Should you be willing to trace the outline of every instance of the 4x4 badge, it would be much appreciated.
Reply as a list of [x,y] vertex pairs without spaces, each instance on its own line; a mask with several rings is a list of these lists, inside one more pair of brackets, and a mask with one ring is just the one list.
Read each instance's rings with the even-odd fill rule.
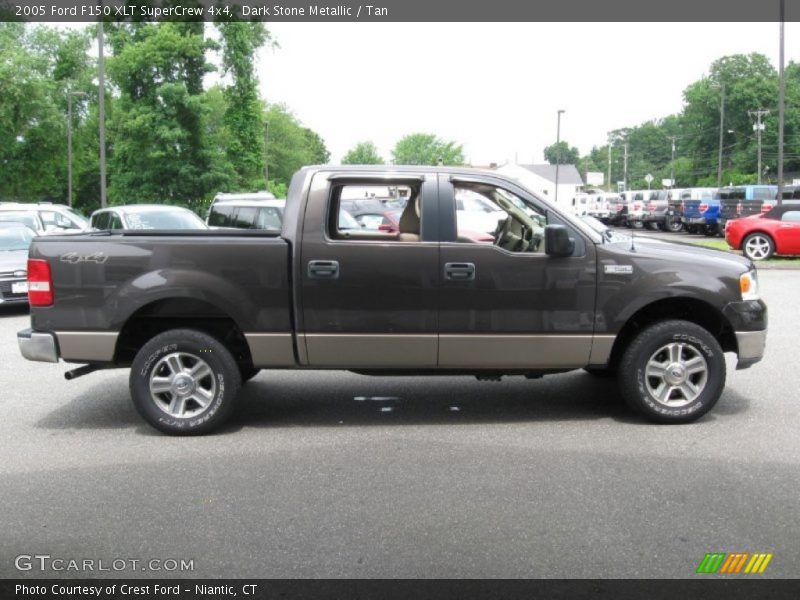
[[98,252],[86,255],[81,255],[76,252],[71,252],[60,256],[60,261],[72,264],[76,264],[82,262],[94,262],[98,264],[101,264],[105,263],[108,257],[102,252]]

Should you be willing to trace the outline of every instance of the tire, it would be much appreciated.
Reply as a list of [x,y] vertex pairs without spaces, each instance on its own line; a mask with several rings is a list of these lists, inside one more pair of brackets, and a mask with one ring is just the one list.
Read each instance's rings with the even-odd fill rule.
[[638,220],[632,222],[632,228],[638,230],[640,230],[644,228],[644,224],[642,221]]
[[744,255],[754,261],[759,261],[768,259],[775,253],[775,243],[769,235],[762,233],[752,233],[744,238],[742,245],[742,250]]
[[615,369],[606,367],[606,368],[585,367],[584,371],[594,376],[594,377],[606,379],[607,378],[613,378],[617,376],[617,372]]
[[683,223],[679,220],[673,219],[667,222],[667,230],[673,233],[678,233],[684,229]]
[[714,225],[705,225],[702,230],[702,233],[707,237],[714,237],[717,235],[718,231],[716,224]]
[[244,383],[250,380],[256,376],[261,370],[261,369],[253,367],[244,367],[240,369],[241,380],[243,384]]
[[690,234],[695,234],[698,232],[697,227],[698,226],[692,225],[687,225],[686,227],[686,231]]
[[[202,332],[189,329],[176,329],[159,334],[144,344],[133,360],[130,375],[130,391],[136,410],[152,426],[162,432],[175,435],[198,435],[208,433],[223,424],[230,415],[241,386],[241,376],[239,368],[230,352],[216,339]],[[200,377],[193,376],[193,371],[200,369]],[[156,390],[160,387],[163,391],[151,391],[151,384]]]
[[628,405],[653,422],[671,424],[688,423],[696,420],[709,411],[720,398],[726,380],[726,365],[722,350],[716,339],[705,329],[691,322],[680,320],[669,320],[649,326],[637,335],[623,354],[620,364],[618,380],[621,394]]

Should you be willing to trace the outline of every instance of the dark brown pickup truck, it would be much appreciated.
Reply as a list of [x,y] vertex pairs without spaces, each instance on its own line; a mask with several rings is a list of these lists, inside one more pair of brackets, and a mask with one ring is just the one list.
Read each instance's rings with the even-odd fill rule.
[[[32,328],[17,334],[22,355],[31,360],[85,363],[67,374],[69,379],[99,368],[130,367],[130,391],[137,410],[154,427],[172,434],[206,433],[222,423],[232,410],[241,385],[261,369],[345,369],[370,375],[459,374],[490,378],[506,375],[536,377],[583,367],[595,375],[616,375],[625,401],[648,418],[663,423],[689,422],[708,412],[720,397],[727,376],[723,352],[737,352],[739,369],[759,361],[766,339],[766,308],[759,296],[752,263],[729,253],[617,234],[572,217],[512,180],[488,171],[421,167],[319,167],[303,168],[292,178],[280,233],[256,231],[108,231],[38,238],[31,247],[28,276]],[[340,205],[355,198],[392,196],[402,208],[396,229],[380,228],[380,214],[358,223]],[[468,206],[482,207],[480,214],[467,214]]]

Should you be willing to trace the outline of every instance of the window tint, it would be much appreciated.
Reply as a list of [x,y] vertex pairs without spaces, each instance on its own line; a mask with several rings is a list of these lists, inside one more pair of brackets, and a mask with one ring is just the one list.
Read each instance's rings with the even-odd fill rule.
[[124,229],[122,222],[118,214],[111,212],[113,213],[108,213],[109,218],[107,228],[114,230],[119,230]]
[[236,210],[232,225],[237,228],[249,229],[255,227],[256,215],[259,210],[255,207],[240,207]]
[[225,227],[230,226],[231,217],[233,210],[231,206],[225,206],[213,205],[209,217],[209,225],[217,227]]
[[278,231],[282,230],[282,214],[281,210],[275,207],[264,207],[259,209],[256,222],[256,228],[260,229]]
[[794,210],[792,211],[788,211],[784,213],[781,220],[791,222],[800,222],[800,210]]

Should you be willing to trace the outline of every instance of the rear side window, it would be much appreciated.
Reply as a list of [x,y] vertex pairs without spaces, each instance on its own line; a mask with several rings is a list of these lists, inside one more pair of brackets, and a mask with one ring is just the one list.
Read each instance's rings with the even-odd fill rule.
[[258,209],[254,207],[239,207],[235,215],[233,226],[237,228],[250,229],[255,227],[256,216]]
[[[331,238],[358,240],[415,241],[420,240],[422,219],[420,190],[404,184],[386,183],[377,184],[365,182],[334,187],[329,212]],[[399,212],[398,226],[389,226],[393,221],[392,214]]]
[[212,205],[211,211],[209,217],[209,226],[224,227],[230,226],[231,217],[233,210],[231,206],[224,206]]
[[103,230],[109,228],[109,221],[110,213],[106,212],[100,213],[94,215],[91,220],[91,226],[97,229]]
[[282,229],[282,214],[279,208],[272,207],[263,207],[258,210],[258,214],[256,222],[256,226],[258,229],[278,231]]
[[114,213],[107,213],[109,216],[107,228],[114,230],[120,230],[124,228],[121,220],[118,214]]

